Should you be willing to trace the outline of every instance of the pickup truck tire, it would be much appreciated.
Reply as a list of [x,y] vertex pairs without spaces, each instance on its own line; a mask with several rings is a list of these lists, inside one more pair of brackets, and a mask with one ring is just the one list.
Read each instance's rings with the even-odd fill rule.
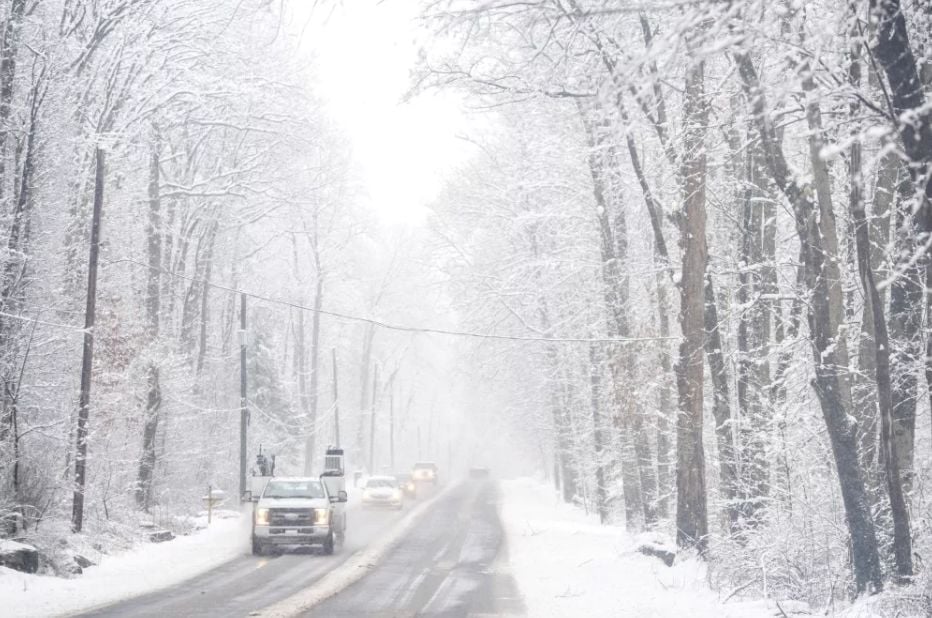
[[324,555],[333,555],[334,553],[335,545],[334,534],[331,532],[324,542],[323,547],[323,551]]
[[254,536],[252,539],[252,554],[260,556],[264,554],[265,549],[262,543],[258,541]]

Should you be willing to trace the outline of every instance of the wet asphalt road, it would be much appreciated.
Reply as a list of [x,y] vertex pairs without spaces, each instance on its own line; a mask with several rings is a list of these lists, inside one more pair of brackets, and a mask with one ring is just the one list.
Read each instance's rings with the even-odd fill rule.
[[231,617],[246,616],[271,605],[303,590],[336,566],[389,530],[408,511],[368,511],[351,502],[347,511],[347,536],[345,544],[332,556],[323,556],[317,548],[300,550],[277,555],[254,556],[248,553],[199,576],[172,587],[128,600],[80,615],[86,618],[134,618],[157,617],[162,618]]
[[525,610],[513,580],[503,568],[497,568],[504,559],[503,534],[497,507],[499,492],[494,482],[482,481],[466,483],[443,495],[373,571],[357,582],[304,615],[308,618],[403,618],[417,616],[437,618],[474,618],[496,616],[525,616]]
[[[526,615],[512,578],[494,567],[504,558],[503,534],[497,510],[499,495],[495,482],[473,481],[459,485],[439,497],[377,566],[360,580],[304,615],[315,618],[377,617],[386,618],[421,616],[452,618]],[[87,618],[140,617],[178,618],[199,617],[242,617],[252,615],[307,588],[339,564],[389,530],[406,512],[366,511],[351,503],[348,510],[348,531],[346,544],[332,557],[309,552],[257,557],[248,554],[181,584],[81,615]]]

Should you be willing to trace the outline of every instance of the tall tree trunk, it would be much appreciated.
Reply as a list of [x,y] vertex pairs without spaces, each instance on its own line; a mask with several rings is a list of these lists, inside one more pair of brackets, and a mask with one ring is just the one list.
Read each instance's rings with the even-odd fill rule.
[[[570,425],[567,408],[565,401],[567,400],[565,386],[561,377],[560,360],[558,351],[554,345],[548,345],[546,349],[549,375],[548,381],[550,414],[553,431],[553,478],[555,489],[560,492],[564,501],[572,502],[577,490],[577,475],[573,465],[571,447]],[[552,336],[552,325],[547,298],[541,292],[537,300],[537,310],[545,336]],[[528,238],[529,246],[534,262],[539,264],[540,250],[537,227],[531,226],[528,230]],[[543,284],[540,269],[536,268],[533,272],[532,277],[538,289],[543,291]]]
[[74,465],[74,483],[71,527],[73,532],[81,532],[83,527],[86,477],[87,443],[93,366],[97,279],[105,171],[105,156],[103,150],[97,148],[96,157],[95,192],[88,265],[88,276],[82,358],[80,393],[75,436],[76,442]]
[[558,428],[556,435],[556,445],[560,455],[560,474],[562,481],[562,497],[564,502],[572,504],[579,494],[579,485],[573,446],[574,437],[571,407],[571,400],[566,379],[561,376],[562,372],[554,349],[551,365],[555,375],[551,382],[557,382],[553,386],[553,393],[552,400],[554,420]]
[[823,260],[822,277],[828,292],[828,308],[833,329],[834,355],[838,368],[836,372],[838,377],[839,395],[846,410],[851,407],[847,337],[844,326],[846,318],[843,284],[840,265],[843,258],[839,246],[832,197],[831,175],[826,161],[821,154],[824,145],[821,110],[818,100],[811,66],[808,61],[801,64],[802,84],[806,97],[806,115],[809,132],[808,140],[809,156],[818,208],[818,226],[822,242]]
[[741,80],[750,101],[752,114],[758,130],[765,160],[770,174],[793,208],[800,245],[806,288],[809,294],[808,318],[816,376],[814,386],[820,402],[836,463],[852,546],[852,556],[857,590],[861,592],[871,586],[876,590],[883,588],[877,542],[869,508],[869,501],[858,458],[856,430],[850,422],[838,369],[839,365],[834,348],[840,325],[834,323],[824,265],[826,259],[818,219],[818,207],[807,188],[799,186],[791,175],[781,146],[778,142],[754,65],[746,52],[733,52]]
[[[658,272],[655,279],[659,335],[662,341],[658,351],[659,360],[662,373],[659,390],[656,439],[657,451],[657,467],[658,503],[657,510],[658,518],[666,519],[670,512],[669,497],[674,486],[672,480],[673,457],[672,442],[672,427],[671,418],[674,413],[670,383],[673,378],[672,367],[669,350],[666,343],[670,336],[670,328],[667,301],[666,278],[663,273]],[[655,246],[655,257],[659,263],[661,260],[656,254]]]
[[[9,221],[9,234],[7,240],[7,258],[2,268],[3,279],[0,283],[0,313],[15,314],[21,312],[25,302],[30,249],[30,233],[33,203],[32,185],[36,164],[36,139],[40,109],[46,93],[43,74],[34,81],[30,94],[28,123],[24,140],[21,168]],[[0,444],[12,442],[11,482],[14,504],[18,505],[18,515],[7,522],[10,535],[14,535],[27,525],[27,509],[23,496],[22,442],[19,427],[20,416],[19,397],[22,387],[22,378],[37,323],[33,324],[33,332],[20,361],[21,348],[18,323],[0,314],[0,377],[3,383],[3,391],[0,395]],[[5,158],[5,151],[0,147],[0,158]],[[4,462],[0,462],[0,472],[3,472]],[[4,180],[0,172],[0,184]]]
[[[683,165],[677,152],[669,136],[665,102],[657,75],[656,63],[648,62],[648,68],[654,78],[652,91],[655,114],[650,111],[647,97],[641,96],[634,84],[619,70],[617,61],[609,50],[625,49],[623,45],[609,37],[607,46],[602,35],[595,31],[576,2],[572,0],[569,5],[573,10],[572,18],[587,28],[588,34],[598,52],[601,61],[608,73],[615,88],[614,100],[620,120],[625,129],[626,143],[630,159],[644,197],[658,249],[661,255],[667,256],[666,245],[663,238],[660,209],[650,190],[639,161],[630,130],[630,122],[624,100],[625,90],[632,92],[642,111],[655,130],[666,158],[675,170],[677,183],[685,205],[696,198],[690,191],[692,186],[687,175],[692,172],[692,165]],[[717,372],[713,369],[713,387],[720,402],[727,402],[727,396],[721,389],[727,385],[724,371]],[[641,13],[639,17],[646,45],[649,51],[652,46],[652,30],[645,14]],[[703,469],[693,480],[702,484],[702,527],[707,530],[707,517],[705,507],[705,478]],[[700,443],[697,451],[688,454],[680,453],[678,457],[688,456],[694,459],[693,463],[705,457]],[[681,412],[685,397],[691,402],[694,393],[688,389],[684,392],[685,384],[680,384]],[[705,125],[697,125],[694,129],[694,136],[699,134]],[[699,523],[698,512],[692,512],[693,523]],[[699,433],[701,437],[701,412],[693,421],[699,421]],[[705,349],[721,352],[721,347],[710,346]],[[685,305],[681,310],[681,321],[686,319]],[[704,104],[696,108],[707,115]],[[700,400],[697,409],[691,410],[694,414],[703,407]],[[700,158],[704,167],[705,157],[693,157],[697,162]],[[705,279],[705,267],[703,263],[701,280]],[[704,293],[700,293],[698,302],[702,303]],[[686,378],[682,375],[678,375],[678,383]],[[694,121],[690,118],[686,118],[687,125]],[[690,427],[689,431],[696,432],[697,427]],[[699,508],[697,497],[693,506]],[[698,387],[701,394],[702,385],[700,380]],[[710,357],[710,365],[716,360]],[[703,244],[704,255],[707,250]]]
[[213,263],[213,256],[218,226],[218,222],[215,218],[210,224],[208,232],[208,243],[203,270],[203,283],[201,293],[201,300],[198,343],[198,353],[196,365],[196,372],[199,377],[202,372],[208,348],[208,329],[210,321],[209,310],[209,304]]
[[[644,97],[640,97],[633,86],[619,73],[616,61],[609,53],[599,34],[590,30],[590,35],[609,74],[615,87],[614,100],[619,119],[624,129],[626,145],[630,161],[644,198],[655,241],[655,249],[668,265],[669,257],[662,229],[662,215],[660,205],[654,197],[641,165],[632,134],[629,128],[631,123],[625,104],[623,94],[625,90],[632,90],[645,116],[654,128],[666,158],[675,171],[677,183],[684,202],[687,195],[686,180],[683,175],[685,168],[680,164],[679,157],[669,138],[664,97],[658,80],[653,83],[653,95],[656,114],[652,116]],[[716,424],[724,430],[718,433],[720,450],[731,451],[733,442],[722,442],[726,433],[730,433],[731,416],[729,402],[727,373],[725,367],[718,325],[714,294],[706,306],[715,319],[705,315],[706,330],[712,335],[706,338],[705,349],[709,361],[715,398]],[[640,19],[646,45],[650,49],[652,42],[651,30],[646,16],[641,14]],[[650,69],[656,79],[656,66],[651,62]],[[609,40],[614,48],[622,48],[616,42]],[[727,478],[730,473],[726,468],[722,475]],[[725,488],[732,487],[734,483],[726,483]],[[579,18],[579,11],[573,3],[574,8]]]
[[[704,325],[706,330],[705,349],[713,391],[713,413],[716,423],[716,434],[720,466],[721,490],[726,503],[733,505],[738,495],[738,481],[730,402],[729,383],[712,276],[707,273],[706,278]],[[654,129],[665,157],[674,170],[681,197],[685,201],[687,194],[687,182],[680,156],[671,140],[664,95],[656,61],[652,59],[647,64],[651,82],[650,96],[641,96],[629,81],[628,88],[635,97],[644,116]],[[634,169],[648,205],[648,210],[657,245],[666,259],[666,243],[658,241],[662,233],[659,205],[651,205],[647,183],[633,150],[633,141],[628,132],[628,148]],[[654,34],[647,16],[642,10],[638,15],[645,46],[650,56],[654,42]],[[725,508],[729,519],[733,523],[737,512],[732,505]],[[618,73],[613,66],[609,69],[617,86],[621,86]],[[619,108],[627,126],[627,114],[618,96]]]
[[5,200],[7,188],[10,182],[7,171],[7,165],[8,138],[15,134],[10,125],[12,113],[15,81],[17,70],[17,59],[21,30],[26,7],[26,0],[12,0],[9,4],[9,12],[3,26],[2,35],[0,39],[0,205]]
[[[636,465],[644,523],[649,527],[657,522],[657,480],[648,433],[645,428],[645,405],[635,389],[631,388],[635,374],[632,350],[620,347],[614,355],[623,361],[622,379],[626,382],[626,409],[622,408],[626,427],[623,437],[628,443],[628,449],[634,456],[625,458]],[[630,283],[626,271],[628,259],[628,229],[621,198],[615,196],[613,235],[615,242],[615,269],[618,277],[619,301],[618,311],[623,315],[617,321],[618,328],[617,335],[621,337],[631,337],[630,317],[627,312],[630,301]],[[612,144],[609,148],[609,155],[612,162],[610,169],[618,170],[616,150]],[[616,185],[614,192],[619,191]]]
[[368,324],[363,335],[360,374],[360,401],[358,410],[356,432],[354,448],[355,453],[354,460],[358,465],[363,462],[365,445],[366,415],[369,399],[369,370],[371,363],[372,348],[375,331],[374,325]]
[[605,470],[605,448],[607,443],[605,421],[602,414],[602,377],[603,367],[599,344],[590,344],[589,352],[590,399],[593,428],[593,441],[595,461],[596,504],[601,524],[608,523],[610,514],[607,482]]
[[[16,358],[19,348],[14,331],[18,330],[16,322],[1,314],[15,314],[21,311],[24,303],[30,248],[30,231],[33,205],[32,184],[36,166],[36,139],[39,128],[39,113],[46,93],[43,75],[33,83],[29,98],[29,113],[24,140],[21,168],[8,221],[9,228],[6,243],[6,258],[2,266],[2,279],[0,283],[0,374],[6,386],[0,396],[0,442],[11,430],[12,419],[7,412],[15,407],[10,400],[11,393],[19,391],[19,382]],[[4,158],[4,152],[0,149],[0,159]]]
[[741,271],[739,275],[738,303],[742,308],[738,329],[738,403],[741,414],[739,429],[741,448],[741,479],[740,483],[742,524],[753,527],[760,524],[769,491],[769,468],[767,446],[771,431],[768,410],[770,322],[771,303],[765,297],[776,293],[776,277],[773,266],[775,246],[772,205],[767,196],[759,150],[752,144],[748,146],[744,171],[745,189],[742,196],[743,221]]
[[[895,127],[901,140],[913,186],[908,193],[912,198],[903,202],[899,211],[900,242],[896,252],[904,258],[898,266],[899,273],[891,289],[890,334],[894,344],[894,353],[891,358],[893,414],[893,438],[897,443],[898,464],[906,487],[911,487],[916,401],[918,394],[918,382],[915,374],[921,349],[921,306],[924,281],[932,277],[926,270],[930,268],[929,255],[932,231],[932,111],[928,110],[922,79],[910,44],[904,11],[899,0],[870,0],[871,17],[877,21],[877,41],[874,54],[885,73],[890,87],[890,102]],[[932,358],[926,358],[926,373],[932,376]],[[926,347],[932,351],[932,335],[928,335]],[[916,248],[925,248],[919,255],[915,255]]]
[[[926,237],[932,230],[930,203],[932,199],[932,121],[932,111],[927,108],[924,92],[915,57],[910,46],[904,11],[899,0],[870,0],[871,16],[877,20],[877,43],[874,53],[885,72],[890,86],[892,111],[896,115],[894,122],[908,159],[910,174],[916,186],[916,195],[920,202],[917,209],[916,230],[921,236],[919,242],[926,242]],[[912,111],[918,114],[915,118],[905,119],[902,115]]]
[[[876,380],[881,423],[881,442],[884,453],[884,468],[893,522],[894,539],[893,544],[896,571],[899,581],[906,582],[913,572],[912,561],[912,546],[908,508],[904,492],[904,482],[900,468],[901,460],[897,451],[900,445],[894,434],[894,417],[890,365],[890,343],[887,331],[883,303],[875,282],[871,261],[869,229],[865,212],[860,180],[861,158],[861,145],[855,138],[850,149],[850,161],[853,177],[849,199],[856,232],[858,269],[865,295],[865,304],[870,306],[869,312],[873,321],[873,351],[875,356]],[[860,81],[860,62],[855,58],[849,69],[849,79],[853,87],[858,88]],[[860,110],[857,103],[851,103],[851,118],[858,118]]]
[[703,352],[705,344],[705,275],[707,259],[705,198],[706,158],[704,143],[709,109],[704,99],[704,62],[693,57],[687,71],[684,99],[684,149],[681,175],[684,180],[684,204],[682,218],[681,243],[683,247],[680,321],[683,335],[677,368],[677,382],[681,412],[677,419],[677,543],[683,547],[695,546],[703,553],[707,545],[708,528],[706,498],[705,459],[703,445]]
[[157,135],[153,139],[149,160],[148,199],[148,210],[146,224],[147,248],[147,279],[145,303],[146,311],[146,333],[150,356],[146,371],[147,392],[145,405],[142,447],[135,492],[136,505],[148,512],[151,503],[153,475],[156,462],[156,438],[159,428],[161,396],[158,360],[151,357],[158,354],[158,347],[160,324],[161,261],[162,230],[160,188],[160,154],[159,139]]
[[[611,176],[617,168],[617,157],[608,128],[613,125],[605,119],[598,119],[595,115],[606,115],[597,104],[593,110],[587,110],[580,104],[578,108],[587,136],[589,149],[588,161],[596,207],[596,217],[600,234],[601,269],[603,292],[609,337],[630,337],[630,320],[628,314],[629,281],[624,271],[627,254],[627,228],[622,207],[612,195],[618,190]],[[611,371],[614,406],[613,424],[618,435],[621,456],[623,489],[626,508],[626,524],[629,529],[635,529],[642,518],[647,525],[656,521],[655,506],[656,482],[647,434],[642,430],[643,424],[631,387],[633,373],[629,353],[620,346],[613,346],[610,352],[609,367]],[[614,213],[614,226],[611,218]]]
[[738,504],[739,495],[738,456],[733,420],[730,408],[728,379],[714,288],[710,272],[706,274],[704,290],[704,319],[705,339],[704,347],[713,383],[713,417],[715,421],[715,431],[719,462],[720,490],[726,506],[724,511],[733,530],[740,518],[741,510]]

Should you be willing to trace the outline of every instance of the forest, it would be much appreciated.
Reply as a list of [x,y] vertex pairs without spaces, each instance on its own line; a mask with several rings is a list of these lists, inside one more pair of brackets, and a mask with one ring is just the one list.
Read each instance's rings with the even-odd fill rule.
[[729,591],[745,587],[827,606],[836,598],[925,579],[921,556],[928,553],[930,460],[929,381],[932,376],[928,289],[932,177],[932,5],[922,1],[780,2],[737,1],[635,2],[493,0],[485,2],[430,1],[423,20],[441,40],[424,53],[414,90],[457,89],[474,112],[498,117],[479,153],[439,199],[434,221],[450,253],[453,297],[474,328],[531,333],[552,343],[486,352],[481,363],[525,427],[534,427],[541,461],[566,501],[583,501],[606,522],[622,522],[631,530],[662,530],[709,559],[711,579]]
[[929,603],[932,580],[922,559],[932,551],[932,293],[932,4],[925,0],[421,0],[418,4],[419,52],[405,99],[443,95],[461,100],[469,128],[456,136],[471,153],[445,176],[419,224],[387,225],[369,206],[351,144],[318,92],[314,56],[300,35],[309,6],[325,14],[352,0],[5,0],[0,20],[0,538],[25,539],[44,551],[54,572],[61,540],[83,535],[113,545],[129,543],[140,517],[168,526],[198,508],[208,485],[237,493],[242,439],[250,461],[264,448],[290,473],[312,473],[327,444],[344,445],[353,470],[395,470],[427,457],[450,469],[492,464],[500,474],[540,474],[564,500],[597,514],[601,523],[674,540],[679,552],[700,555],[717,591],[800,600],[820,609],[882,591],[903,602]]

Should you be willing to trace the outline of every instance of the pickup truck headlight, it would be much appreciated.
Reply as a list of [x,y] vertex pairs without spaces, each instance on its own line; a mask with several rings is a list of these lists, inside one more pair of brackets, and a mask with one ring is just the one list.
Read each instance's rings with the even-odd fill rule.
[[255,521],[256,525],[265,526],[269,525],[269,509],[265,508],[261,508],[256,510]]
[[329,524],[330,520],[330,509],[314,509],[314,525],[325,525]]

